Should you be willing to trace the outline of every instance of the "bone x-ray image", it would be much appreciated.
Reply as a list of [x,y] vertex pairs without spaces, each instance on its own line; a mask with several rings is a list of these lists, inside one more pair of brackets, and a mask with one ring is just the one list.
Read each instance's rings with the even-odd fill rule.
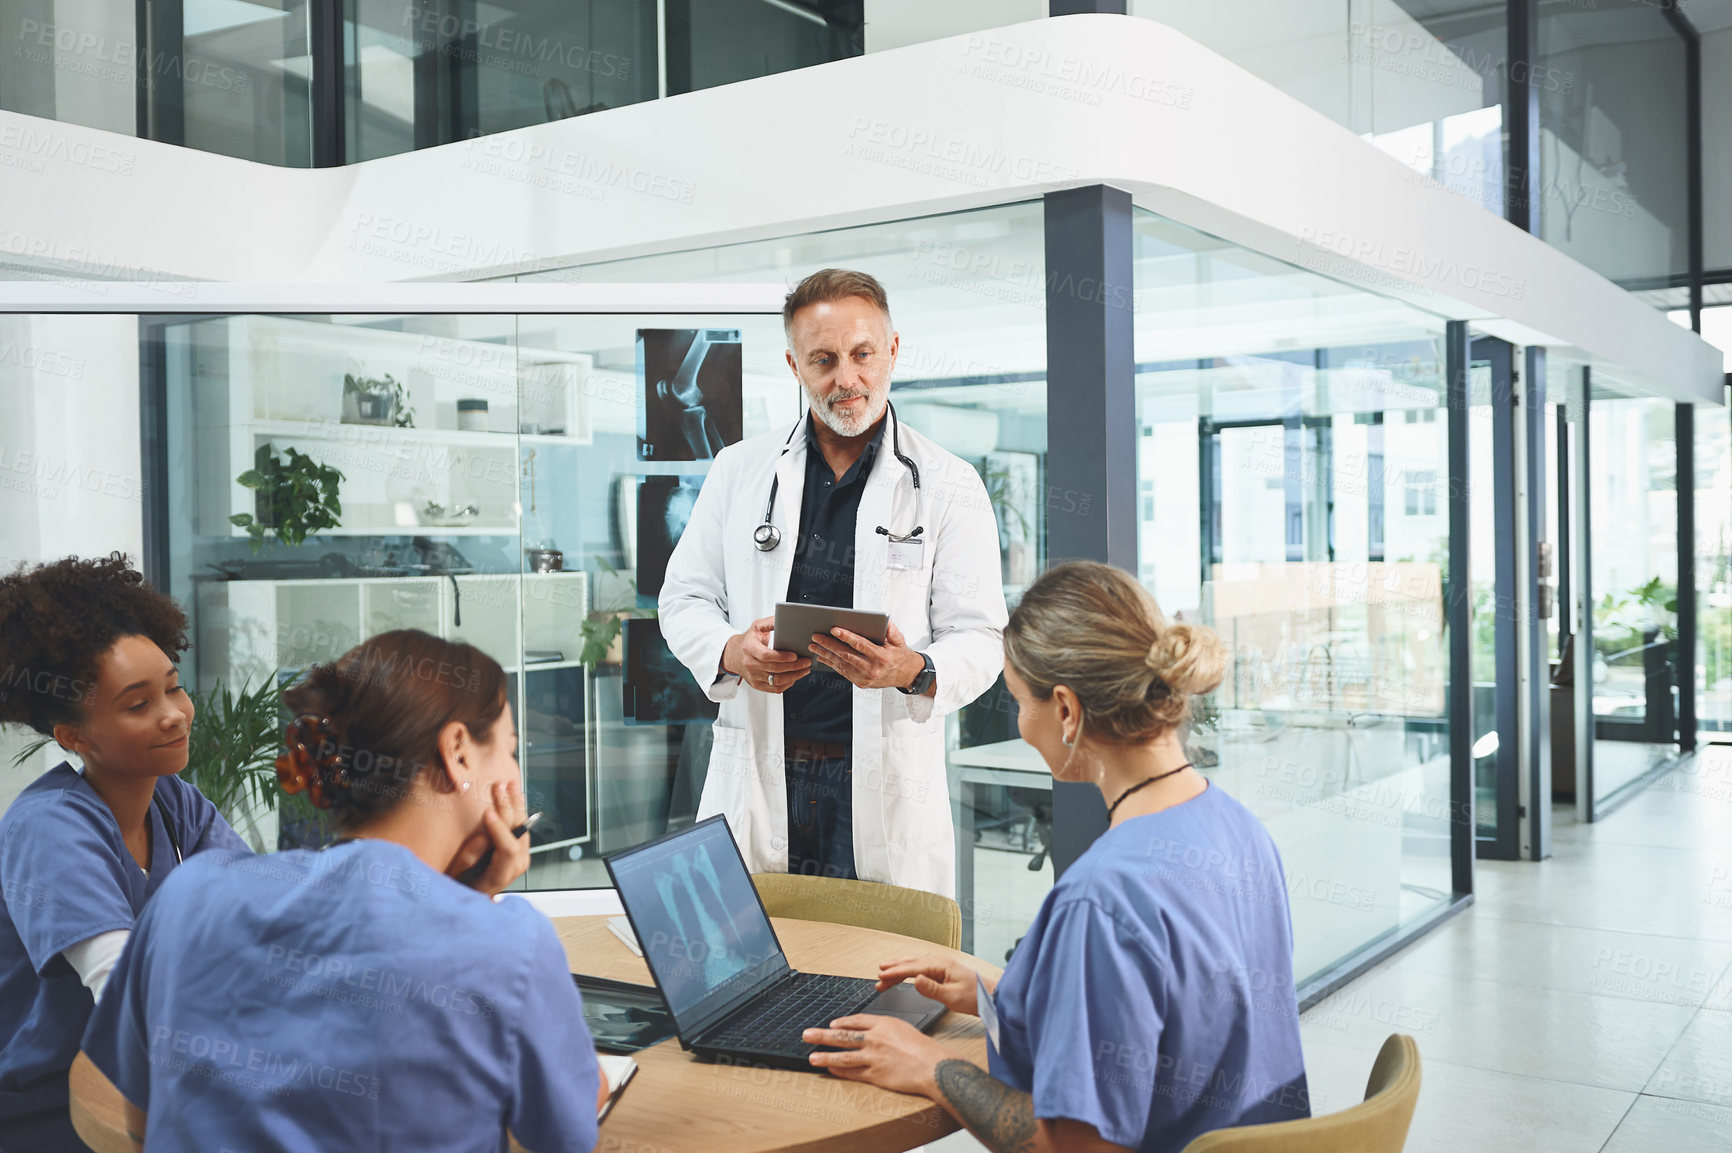
[[637,333],[637,366],[639,379],[638,446],[640,460],[713,460],[723,446],[737,442],[742,437],[742,347],[739,329],[640,329]]
[[657,618],[638,618],[623,621],[624,675],[622,681],[622,712],[626,724],[680,724],[715,720],[720,706],[708,698],[687,669],[673,656],[664,639]]
[[[683,959],[696,969],[689,974],[706,994],[764,958],[753,956],[743,933],[730,914],[730,907],[757,913],[754,893],[723,893],[723,883],[710,856],[709,846],[700,844],[691,850],[674,855],[665,871],[658,873],[653,881],[674,940],[682,943]],[[682,1004],[689,998],[677,995],[669,999]]]
[[636,510],[637,540],[637,588],[642,595],[654,597],[660,593],[669,559],[688,522],[704,478],[700,476],[647,476],[640,479]]

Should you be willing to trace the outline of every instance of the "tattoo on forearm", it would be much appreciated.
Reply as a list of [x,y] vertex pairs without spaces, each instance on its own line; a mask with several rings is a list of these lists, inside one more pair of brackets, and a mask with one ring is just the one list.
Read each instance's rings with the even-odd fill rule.
[[938,1064],[935,1071],[936,1082],[941,1095],[968,1127],[993,1153],[1030,1153],[1034,1148],[1037,1129],[1030,1095],[1007,1086],[973,1063],[958,1059],[947,1059]]

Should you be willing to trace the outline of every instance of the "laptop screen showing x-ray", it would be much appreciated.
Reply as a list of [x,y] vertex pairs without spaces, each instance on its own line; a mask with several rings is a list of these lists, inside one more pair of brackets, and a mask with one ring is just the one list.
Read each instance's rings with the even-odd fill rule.
[[645,955],[683,1037],[714,1021],[789,970],[724,818],[718,816],[640,847],[607,857],[607,864]]

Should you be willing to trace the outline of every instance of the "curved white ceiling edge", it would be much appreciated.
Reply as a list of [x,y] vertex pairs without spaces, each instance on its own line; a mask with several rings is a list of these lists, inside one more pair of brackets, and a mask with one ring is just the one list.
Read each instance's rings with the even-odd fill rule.
[[1524,342],[1564,346],[1636,374],[1663,395],[1718,404],[1723,390],[1720,352],[1561,252],[1414,172],[1337,124],[1164,25],[1137,18],[1094,15],[1041,19],[335,169],[286,169],[0,112],[0,259],[82,278],[165,276],[226,281],[365,282],[475,278],[945,212],[1036,197],[1056,188],[1104,182],[1130,191],[1138,204],[1226,240]]

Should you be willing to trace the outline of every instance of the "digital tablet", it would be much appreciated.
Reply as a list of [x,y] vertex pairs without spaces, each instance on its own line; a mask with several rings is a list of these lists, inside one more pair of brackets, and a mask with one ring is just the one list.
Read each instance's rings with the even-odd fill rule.
[[796,653],[811,658],[810,639],[815,634],[829,635],[832,629],[840,627],[881,645],[886,641],[889,617],[885,613],[830,606],[783,602],[776,605],[773,646],[776,650]]

